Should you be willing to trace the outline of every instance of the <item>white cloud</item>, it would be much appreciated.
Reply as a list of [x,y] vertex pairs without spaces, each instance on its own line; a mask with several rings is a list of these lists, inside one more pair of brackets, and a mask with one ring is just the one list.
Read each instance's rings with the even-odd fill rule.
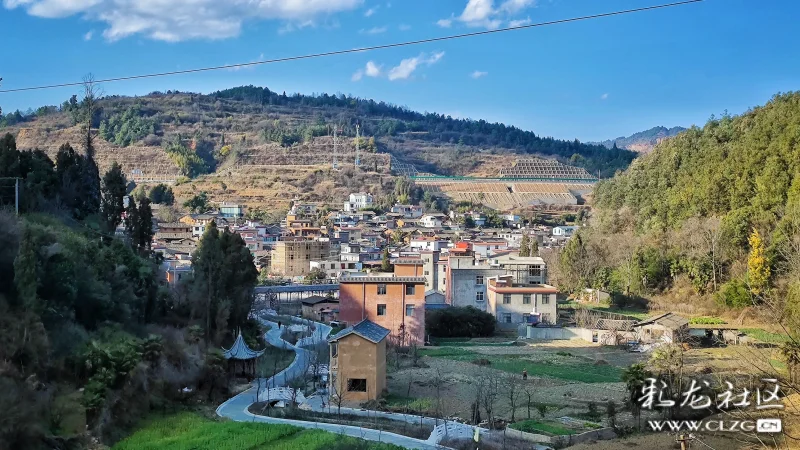
[[286,32],[297,28],[301,24],[340,12],[354,9],[361,6],[363,0],[150,0],[1,0],[6,9],[23,8],[30,15],[46,18],[61,18],[78,15],[86,19],[103,22],[108,26],[103,32],[106,39],[115,40],[138,34],[157,40],[178,41],[193,39],[222,39],[238,36],[245,21],[270,20],[287,21],[293,27],[285,27]]
[[527,19],[514,20],[510,21],[508,25],[510,27],[517,27],[521,26],[528,25],[532,22],[530,18],[525,18]]
[[388,78],[390,81],[408,79],[418,67],[425,65],[432,65],[439,61],[444,56],[445,52],[438,52],[429,56],[425,53],[422,53],[416,57],[404,59],[396,66],[391,68],[388,73]]
[[351,76],[351,81],[360,81],[364,76],[373,77],[378,77],[382,75],[382,66],[377,64],[373,61],[368,61],[365,66],[365,67],[358,70]]
[[450,27],[455,20],[470,27],[481,27],[489,29],[498,29],[507,19],[512,23],[517,23],[516,27],[523,24],[524,20],[511,20],[511,16],[517,14],[527,8],[535,6],[535,0],[507,0],[503,2],[496,8],[494,0],[468,0],[467,5],[459,16],[452,16],[448,19],[441,19],[436,23],[442,27]]
[[312,20],[307,20],[302,22],[296,23],[286,23],[277,30],[278,34],[284,34],[292,32],[301,30],[305,28],[312,28],[316,27],[316,23]]
[[398,26],[398,30],[403,31],[407,31],[411,29],[411,26],[406,24],[401,24]]
[[365,17],[370,17],[376,13],[379,7],[380,6],[376,6],[376,7],[369,8],[364,14]]
[[607,93],[603,93],[605,94],[602,94],[600,98],[602,99],[600,100],[605,100],[609,98],[609,94]]
[[450,28],[452,25],[453,20],[451,19],[441,19],[436,22],[436,24],[439,26],[443,28]]
[[370,29],[366,30],[360,30],[360,33],[365,34],[380,34],[386,32],[389,28],[385,26],[381,27],[374,27]]
[[484,71],[479,71],[477,70],[473,72],[469,75],[474,79],[477,79],[485,76],[488,75],[488,72]]
[[382,66],[380,66],[376,65],[373,61],[368,61],[364,70],[365,74],[368,76],[373,77],[377,77],[381,75]]
[[86,33],[85,33],[83,37],[84,41],[89,41],[92,39],[94,31],[92,30],[91,30]]
[[501,4],[499,10],[513,15],[527,8],[535,5],[535,0],[508,0]]

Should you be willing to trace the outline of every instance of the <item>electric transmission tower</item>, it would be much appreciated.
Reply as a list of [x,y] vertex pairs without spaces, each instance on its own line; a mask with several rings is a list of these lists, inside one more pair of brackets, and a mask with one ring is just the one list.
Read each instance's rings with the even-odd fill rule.
[[338,142],[337,129],[338,128],[334,127],[333,134],[333,160],[332,165],[333,169],[337,169],[337,150]]
[[358,122],[356,125],[356,142],[355,163],[355,167],[359,167],[360,165],[360,139],[359,130],[360,128]]

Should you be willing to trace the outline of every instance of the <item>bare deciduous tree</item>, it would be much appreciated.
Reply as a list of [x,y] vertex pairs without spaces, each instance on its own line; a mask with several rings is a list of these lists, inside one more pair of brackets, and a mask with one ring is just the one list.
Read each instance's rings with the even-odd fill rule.
[[515,375],[506,376],[503,385],[503,393],[505,398],[508,402],[511,413],[510,421],[515,421],[515,414],[517,406],[523,393],[523,381]]

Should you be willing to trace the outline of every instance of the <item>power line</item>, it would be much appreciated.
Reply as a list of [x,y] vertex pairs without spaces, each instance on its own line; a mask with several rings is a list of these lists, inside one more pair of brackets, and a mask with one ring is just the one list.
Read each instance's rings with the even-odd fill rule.
[[[95,80],[94,83],[106,83],[138,79],[160,77],[244,67],[317,58],[377,50],[423,44],[505,32],[587,20],[673,7],[702,2],[704,0],[685,0],[672,3],[584,16],[497,29],[466,33],[388,44],[301,55],[251,62],[156,73],[127,76]],[[0,93],[7,93],[49,89],[83,85],[82,81],[65,83],[0,90]]]

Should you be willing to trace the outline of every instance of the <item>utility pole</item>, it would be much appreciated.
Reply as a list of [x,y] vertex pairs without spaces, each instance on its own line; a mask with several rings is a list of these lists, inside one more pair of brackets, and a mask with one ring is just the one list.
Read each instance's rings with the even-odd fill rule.
[[14,180],[15,203],[15,210],[17,217],[19,214],[19,207],[20,187],[20,183],[21,177],[0,177],[0,180]]

